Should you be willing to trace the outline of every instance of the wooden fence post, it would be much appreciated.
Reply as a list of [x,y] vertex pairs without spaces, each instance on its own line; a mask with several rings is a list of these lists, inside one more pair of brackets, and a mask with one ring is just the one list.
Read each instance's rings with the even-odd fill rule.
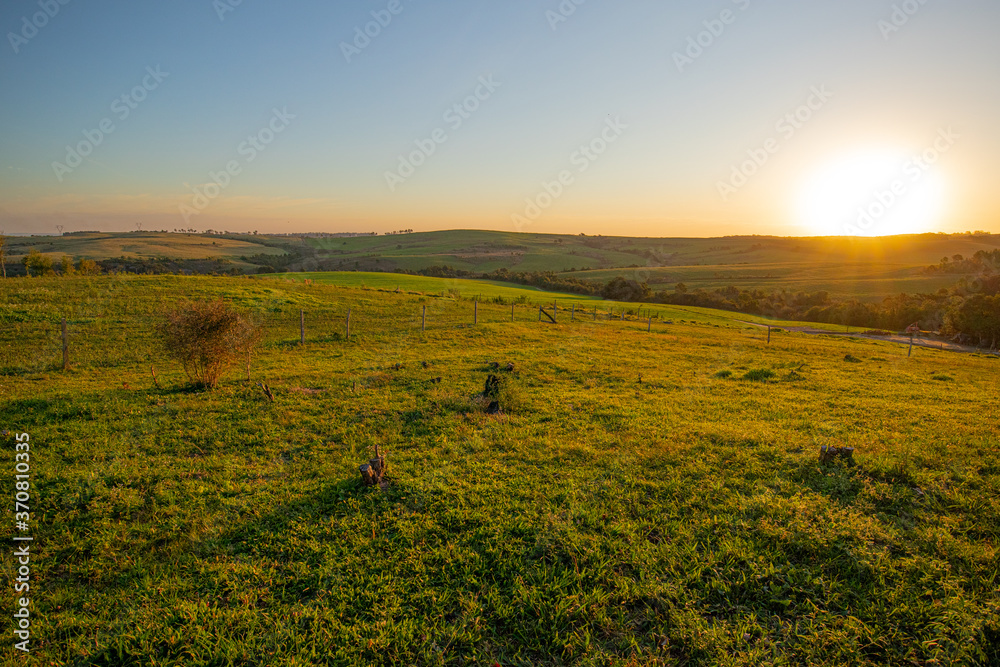
[[305,344],[305,330],[304,309],[300,309],[300,344]]
[[345,340],[349,340],[350,336],[351,312],[351,308],[349,307],[346,319],[346,331]]
[[571,321],[575,321],[575,304],[576,303],[572,304],[571,313]]
[[474,304],[474,324],[478,324],[478,302],[477,300]]
[[542,315],[542,306],[539,306],[538,319],[539,323],[541,321]]
[[914,334],[911,333],[910,337],[910,341],[908,351],[908,359],[912,354],[912,350],[914,338]]
[[651,332],[651,328],[652,318],[650,315],[648,322],[647,333]]
[[771,338],[771,327],[772,326],[768,325],[768,335],[767,342],[769,345]]
[[424,305],[422,309],[422,324],[421,328],[422,332],[424,332],[426,328],[426,305]]
[[66,318],[64,316],[61,321],[62,335],[63,368],[63,370],[68,370],[69,366],[69,352],[67,322]]
[[511,322],[513,323],[515,320],[515,306],[512,302],[511,309]]

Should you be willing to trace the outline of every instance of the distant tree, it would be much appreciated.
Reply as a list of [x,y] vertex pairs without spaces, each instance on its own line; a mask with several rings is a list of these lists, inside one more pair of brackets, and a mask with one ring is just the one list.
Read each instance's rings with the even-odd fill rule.
[[993,339],[993,344],[1000,335],[1000,296],[974,295],[949,312],[949,319],[953,329],[959,332],[979,337],[981,342]]
[[67,276],[75,274],[75,268],[71,257],[67,255],[63,255],[60,261],[60,270],[63,276]]
[[652,296],[652,291],[646,283],[639,283],[638,281],[625,279],[619,276],[609,281],[602,290],[601,294],[606,299],[620,301],[642,301],[648,299]]
[[682,294],[688,293],[687,287],[685,283],[680,282],[675,285],[675,292]]
[[37,249],[32,248],[22,261],[29,276],[40,276],[53,275],[54,271],[52,259],[46,255],[42,255]]
[[86,259],[79,259],[77,267],[77,272],[83,275],[97,275],[101,273],[100,267],[94,260]]

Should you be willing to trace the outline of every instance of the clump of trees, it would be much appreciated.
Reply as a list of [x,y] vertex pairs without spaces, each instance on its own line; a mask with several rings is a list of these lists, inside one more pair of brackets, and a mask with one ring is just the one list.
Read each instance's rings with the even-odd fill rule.
[[84,275],[96,275],[102,272],[97,263],[88,259],[81,259],[74,265],[72,258],[64,254],[57,264],[49,255],[43,254],[33,248],[21,260],[28,276],[34,276],[73,275],[78,273]]
[[627,279],[620,277],[616,277],[606,283],[601,291],[601,295],[606,299],[620,301],[649,301],[653,295],[651,288],[644,282],[641,283],[635,280]]
[[163,344],[168,354],[180,362],[189,380],[196,385],[211,389],[217,386],[226,371],[241,359],[245,359],[249,379],[251,357],[261,339],[262,329],[247,316],[221,300],[205,302],[193,302],[182,305],[168,313],[160,328]]
[[963,274],[976,274],[1000,271],[1000,249],[990,251],[977,251],[971,258],[964,258],[960,253],[950,257],[943,257],[938,264],[927,267],[924,271],[928,273]]

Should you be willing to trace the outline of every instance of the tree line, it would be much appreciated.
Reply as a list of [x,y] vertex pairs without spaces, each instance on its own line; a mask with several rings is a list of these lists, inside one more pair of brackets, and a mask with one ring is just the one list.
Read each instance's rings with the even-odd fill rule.
[[603,283],[569,277],[551,272],[512,272],[504,268],[488,273],[476,273],[447,266],[436,266],[410,273],[443,278],[478,278],[533,286],[548,290],[600,297],[613,301],[702,307],[783,319],[855,326],[862,328],[900,331],[917,322],[923,330],[936,330],[964,341],[994,347],[1000,336],[1000,274],[990,268],[1000,265],[1000,250],[989,253],[980,250],[969,265],[984,268],[978,276],[960,278],[952,289],[944,288],[933,294],[901,294],[876,302],[832,298],[827,291],[810,292],[782,290],[743,289],[733,286],[708,290],[700,289],[689,290],[685,283],[677,283],[672,291],[665,290],[654,291],[647,283],[618,276]]

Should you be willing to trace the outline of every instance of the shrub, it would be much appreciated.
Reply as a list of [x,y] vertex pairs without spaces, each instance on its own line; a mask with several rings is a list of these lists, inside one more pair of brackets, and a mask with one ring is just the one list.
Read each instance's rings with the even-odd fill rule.
[[22,262],[29,276],[48,276],[54,274],[54,266],[51,257],[42,254],[36,249],[32,248],[27,255],[22,258]]
[[850,354],[846,354],[844,358],[845,363],[846,362],[853,363],[862,363],[861,359],[859,359]]
[[768,369],[751,369],[743,377],[744,380],[759,382],[765,382],[776,377],[775,371]]
[[86,259],[81,259],[78,261],[77,272],[84,275],[97,275],[101,273],[101,268],[94,260]]
[[723,379],[730,378],[733,374],[731,370],[722,370],[715,373],[714,377],[716,378]]
[[214,388],[228,368],[238,359],[246,354],[248,375],[250,357],[260,338],[260,329],[246,316],[220,300],[211,302],[192,302],[179,307],[167,316],[160,329],[166,351],[181,363],[189,379],[196,384],[209,388]]

